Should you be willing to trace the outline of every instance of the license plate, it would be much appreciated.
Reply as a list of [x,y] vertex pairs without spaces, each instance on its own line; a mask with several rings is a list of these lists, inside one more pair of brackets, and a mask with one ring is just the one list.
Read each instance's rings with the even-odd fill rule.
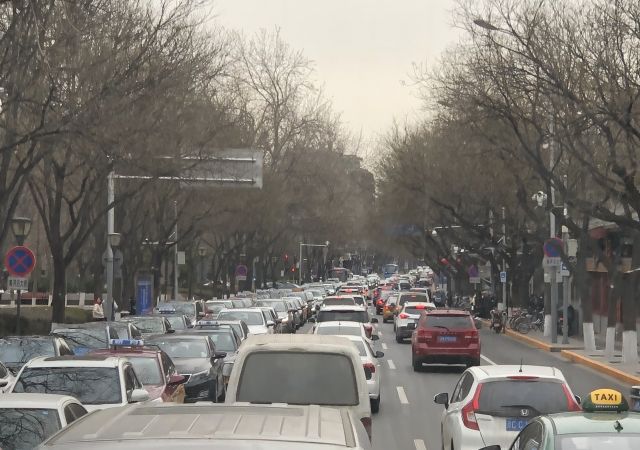
[[514,418],[507,418],[506,421],[506,431],[513,431],[518,432],[522,430],[528,424],[528,420],[526,419]]
[[409,322],[407,325],[407,329],[410,330],[412,330],[416,328],[416,323],[414,322]]
[[456,337],[454,336],[439,336],[438,338],[438,342],[445,343],[451,343],[456,342]]

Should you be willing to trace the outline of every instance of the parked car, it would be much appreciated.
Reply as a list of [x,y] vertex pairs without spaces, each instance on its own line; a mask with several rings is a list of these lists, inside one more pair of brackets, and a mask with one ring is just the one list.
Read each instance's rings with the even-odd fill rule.
[[560,370],[550,367],[522,365],[490,365],[469,368],[462,375],[450,396],[446,393],[437,394],[434,399],[436,403],[444,405],[441,422],[443,448],[468,449],[478,449],[491,445],[499,445],[506,450],[526,423],[539,415],[581,410],[578,402]]
[[225,388],[222,370],[226,353],[217,351],[214,342],[206,335],[187,335],[181,334],[161,335],[149,338],[144,344],[151,345],[156,345],[170,356],[176,367],[178,373],[187,379],[184,385],[185,391],[185,402],[208,401],[218,402],[223,400],[225,396]]
[[18,449],[18,450],[35,448],[45,440],[61,429],[87,414],[85,407],[74,397],[65,395],[41,394],[22,394],[6,394],[1,397],[0,406],[0,448],[9,450]]
[[355,347],[347,338],[332,336],[279,334],[271,336],[250,336],[243,344],[238,353],[230,379],[227,394],[226,403],[244,402],[263,404],[275,403],[298,404],[310,404],[342,409],[354,415],[364,426],[371,437],[371,409],[368,388],[360,357]]
[[16,375],[23,365],[33,358],[40,356],[56,356],[73,355],[73,352],[67,342],[62,337],[54,336],[8,336],[0,339],[0,361]]
[[144,389],[135,372],[131,363],[126,358],[97,355],[85,355],[83,356],[37,357],[25,364],[17,376],[11,393],[29,393],[69,395],[76,398],[90,411],[97,409],[110,408],[131,403],[147,401],[150,394]]

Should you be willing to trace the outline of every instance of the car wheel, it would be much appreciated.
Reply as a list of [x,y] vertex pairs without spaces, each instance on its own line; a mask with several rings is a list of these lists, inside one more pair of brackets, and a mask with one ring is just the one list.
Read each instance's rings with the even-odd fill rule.
[[370,400],[371,408],[372,413],[377,413],[379,412],[380,404],[380,397],[376,398],[378,399],[372,399]]
[[422,363],[419,359],[418,360],[412,352],[412,364],[414,372],[418,372],[422,370]]
[[397,343],[403,343],[404,339],[398,334],[396,332],[396,336],[395,338]]

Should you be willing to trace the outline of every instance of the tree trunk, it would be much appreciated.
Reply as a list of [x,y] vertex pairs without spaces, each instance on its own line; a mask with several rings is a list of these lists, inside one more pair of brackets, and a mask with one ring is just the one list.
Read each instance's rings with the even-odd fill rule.
[[579,239],[575,270],[575,290],[580,302],[582,314],[584,343],[585,351],[592,352],[596,350],[595,336],[594,331],[592,304],[590,292],[590,276],[586,269],[586,259],[591,253],[591,239],[587,233],[583,233]]
[[[623,363],[632,364],[637,364],[638,360],[638,353],[637,348],[638,344],[636,324],[637,322],[637,298],[636,289],[638,286],[638,273],[634,271],[625,275],[624,293],[622,299],[622,319],[623,325],[622,348],[622,355]],[[640,263],[640,232],[633,231],[633,249],[631,269],[638,267]]]
[[618,265],[614,263],[613,270],[613,274],[610,273],[611,279],[608,295],[608,315],[605,345],[605,355],[609,358],[613,357],[615,349],[615,333],[617,321],[617,307],[622,285],[622,278],[618,269]]
[[551,284],[545,281],[544,286],[544,333],[543,331],[544,336],[551,336],[552,332],[552,327],[551,302]]
[[63,252],[62,248],[52,248],[53,270],[53,276],[52,311],[52,322],[59,323],[65,323],[65,318],[66,304],[65,300],[66,294],[66,269],[64,263]]

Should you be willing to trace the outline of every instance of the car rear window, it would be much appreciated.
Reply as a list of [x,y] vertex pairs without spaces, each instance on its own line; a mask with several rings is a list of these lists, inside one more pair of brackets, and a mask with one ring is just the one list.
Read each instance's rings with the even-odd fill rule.
[[346,305],[355,305],[355,300],[352,298],[328,298],[323,300],[323,305],[327,306]]
[[535,413],[530,415],[550,414],[569,411],[568,400],[560,382],[543,380],[502,380],[498,381],[485,382],[482,387],[479,399],[479,412],[499,416],[519,416],[522,408],[530,408]]
[[259,352],[251,354],[245,359],[237,389],[236,401],[267,404],[271,403],[310,404],[340,406],[350,406],[359,404],[359,398],[353,364],[348,356],[340,354],[285,351],[281,352]]
[[452,330],[468,329],[474,327],[469,315],[433,315],[431,314],[426,316],[426,328],[440,328]]
[[316,330],[316,334],[323,335],[351,335],[358,336],[362,335],[362,326],[357,327],[351,326],[319,326]]
[[357,322],[364,323],[368,322],[368,316],[366,311],[351,310],[324,311],[322,310],[318,312],[317,317],[317,322],[338,321],[352,321]]
[[403,303],[410,302],[428,302],[429,298],[425,294],[419,293],[412,293],[410,294],[406,294],[400,295],[399,299],[399,303],[401,306],[405,304]]
[[419,315],[424,311],[428,311],[433,309],[434,308],[425,307],[421,307],[409,306],[404,308],[404,312],[408,314],[415,315]]

